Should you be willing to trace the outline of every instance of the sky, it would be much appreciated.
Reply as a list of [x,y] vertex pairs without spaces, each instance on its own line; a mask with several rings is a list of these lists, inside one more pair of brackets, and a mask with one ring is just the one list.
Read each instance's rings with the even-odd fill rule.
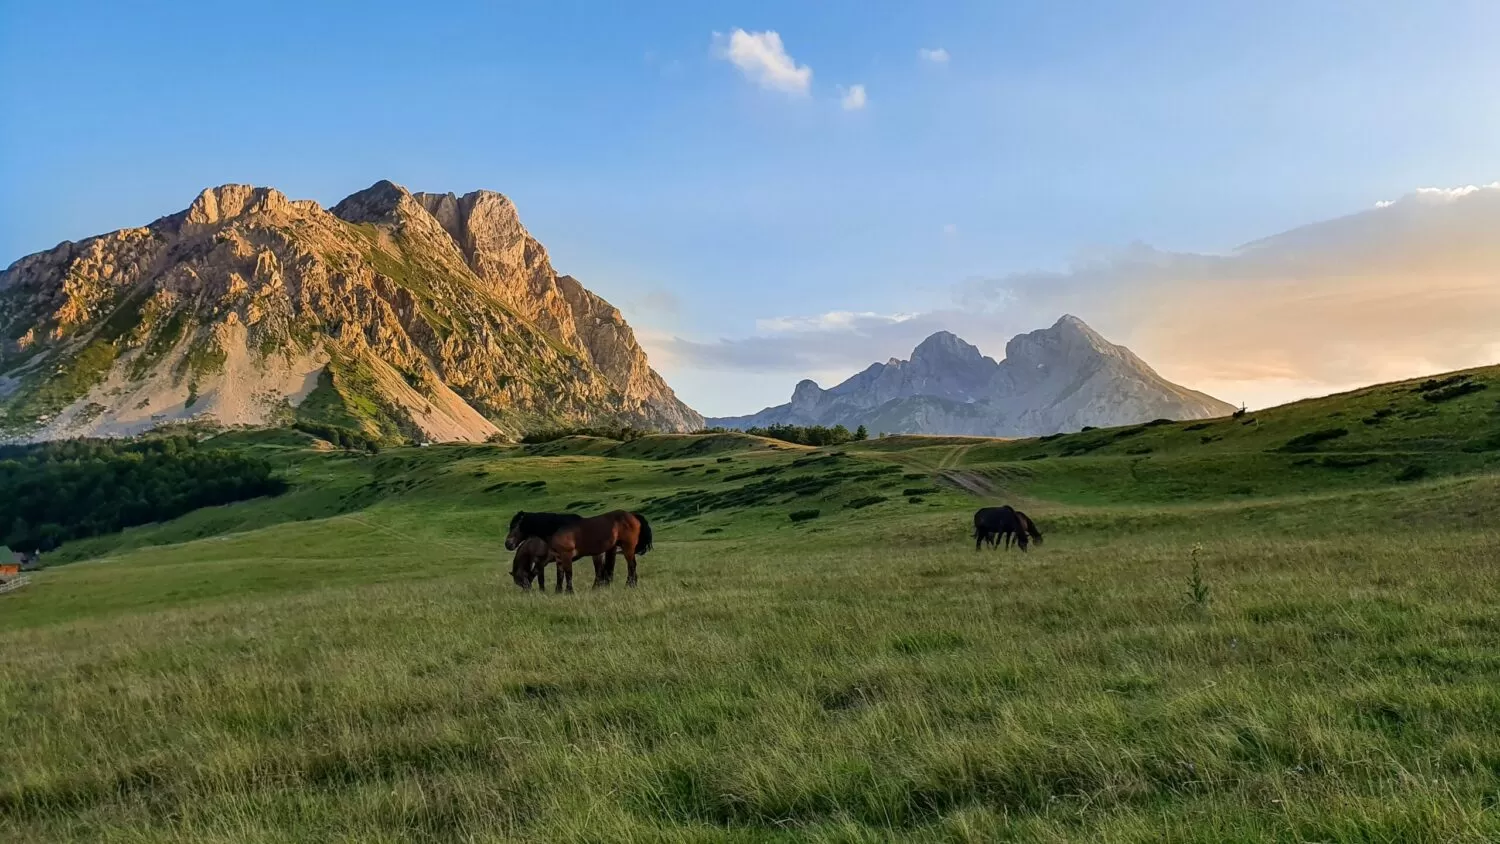
[[[0,0],[0,265],[61,242],[145,222],[186,207],[203,187],[234,182],[271,186],[327,205],[384,177],[424,191],[498,190],[510,196],[557,266],[621,308],[660,371],[689,404],[710,415],[744,414],[785,400],[803,376],[829,385],[876,360],[907,355],[925,330],[952,329],[998,359],[1007,338],[1073,312],[1177,381],[1253,407],[1442,367],[1500,361],[1498,262],[1470,214],[1489,220],[1491,191],[1414,194],[1499,181],[1500,4],[1488,2],[931,2],[585,2],[391,3],[120,4]],[[1280,240],[1272,260],[1241,245],[1343,217],[1354,244]],[[1397,270],[1366,258],[1394,236]]]

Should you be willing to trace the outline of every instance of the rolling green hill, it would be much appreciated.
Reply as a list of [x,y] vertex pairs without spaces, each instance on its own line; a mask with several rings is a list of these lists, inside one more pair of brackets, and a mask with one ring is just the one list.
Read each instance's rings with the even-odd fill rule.
[[[271,461],[291,491],[65,545],[26,588],[0,597],[0,839],[756,841],[1486,841],[1500,838],[1500,591],[1492,572],[1500,542],[1500,368],[1372,388],[1227,419],[1136,426],[1022,441],[899,436],[819,450],[735,434],[650,436],[624,443],[579,436],[531,446],[439,445],[366,454],[331,449],[300,432],[229,432],[208,442]],[[557,596],[515,590],[501,538],[516,509],[600,511],[617,506],[644,512],[656,527],[657,548],[641,560],[641,586]],[[974,507],[1006,500],[1024,508],[1047,536],[1033,553],[974,552],[968,524]]]

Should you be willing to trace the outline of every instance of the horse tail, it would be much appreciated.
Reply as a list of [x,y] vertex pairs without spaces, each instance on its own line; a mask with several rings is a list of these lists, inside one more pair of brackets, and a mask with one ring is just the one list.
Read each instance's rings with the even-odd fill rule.
[[631,513],[639,523],[640,528],[639,535],[635,550],[636,555],[644,555],[652,549],[653,535],[651,527],[647,519],[641,513]]

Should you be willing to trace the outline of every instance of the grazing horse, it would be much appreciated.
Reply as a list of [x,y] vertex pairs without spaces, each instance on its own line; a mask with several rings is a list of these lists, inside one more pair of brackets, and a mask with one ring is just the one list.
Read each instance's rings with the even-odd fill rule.
[[516,549],[511,574],[516,586],[530,591],[533,580],[538,581],[541,591],[545,592],[545,567],[551,557],[551,550],[547,542],[540,538],[532,537],[521,543]]
[[1043,540],[1043,536],[1032,520],[1025,514],[1019,511],[1014,511],[1017,523],[1015,534],[1017,544],[1024,553],[1031,541],[1041,546]]
[[1008,504],[1000,507],[988,507],[979,509],[974,515],[974,537],[976,541],[975,551],[979,551],[986,542],[992,546],[997,545],[1001,537],[1005,537],[1008,545],[1009,537],[1016,529],[1015,511]]
[[506,541],[506,549],[514,549],[529,538],[536,537],[545,540],[558,565],[556,592],[572,591],[572,563],[577,556],[592,556],[595,564],[595,586],[608,585],[612,580],[615,554],[622,551],[628,563],[627,586],[637,585],[636,557],[649,551],[652,546],[652,530],[646,519],[638,513],[616,510],[599,516],[583,518],[570,514],[546,514],[518,512],[512,519]]
[[1023,553],[1027,550],[1031,541],[1041,544],[1042,535],[1030,518],[1008,505],[999,507],[983,508],[974,513],[974,535],[977,552],[986,542],[992,547],[1000,545],[1002,539],[1006,550],[1011,546],[1012,538]]

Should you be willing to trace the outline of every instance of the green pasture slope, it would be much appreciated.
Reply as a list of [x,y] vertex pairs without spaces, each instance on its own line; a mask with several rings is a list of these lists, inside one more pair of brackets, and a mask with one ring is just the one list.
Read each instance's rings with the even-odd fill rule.
[[[737,435],[651,437],[626,444],[573,438],[535,447],[439,446],[357,455],[315,450],[307,436],[287,433],[224,434],[220,444],[270,456],[294,486],[284,497],[195,512],[175,521],[65,546],[26,588],[0,597],[0,839],[23,841],[579,841],[1474,842],[1500,840],[1500,369],[1485,369],[1443,383],[1389,385],[1210,423],[1167,423],[1024,441],[899,437],[816,451]],[[659,544],[641,563],[641,587],[591,591],[586,563],[575,596],[524,594],[511,585],[501,536],[514,510],[629,507],[652,517]],[[967,531],[973,508],[988,501],[1020,503],[1047,533],[1031,554],[975,553]]]

